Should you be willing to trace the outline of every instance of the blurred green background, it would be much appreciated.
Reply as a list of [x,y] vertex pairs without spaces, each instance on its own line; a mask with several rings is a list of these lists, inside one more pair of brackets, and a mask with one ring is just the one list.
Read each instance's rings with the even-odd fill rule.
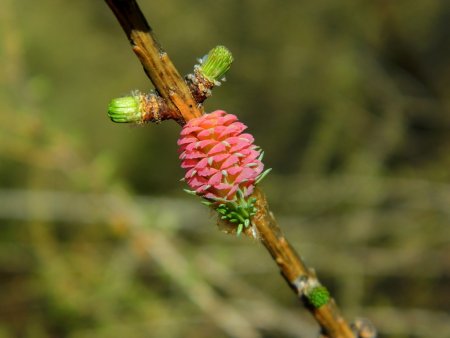
[[[195,199],[183,192],[176,145],[179,128],[174,122],[136,127],[112,124],[105,114],[110,98],[152,88],[115,18],[103,1],[0,0],[0,337],[83,337],[315,337],[318,331],[310,315],[304,311],[283,281],[268,254],[256,241],[224,235],[217,229],[213,215]],[[273,209],[288,238],[333,293],[347,318],[368,317],[377,325],[381,337],[450,337],[450,3],[446,0],[346,0],[144,1],[139,2],[158,38],[183,75],[192,71],[195,60],[220,43],[232,50],[235,60],[225,82],[206,103],[206,110],[224,109],[241,117],[265,152],[266,166],[274,169],[263,185]]]

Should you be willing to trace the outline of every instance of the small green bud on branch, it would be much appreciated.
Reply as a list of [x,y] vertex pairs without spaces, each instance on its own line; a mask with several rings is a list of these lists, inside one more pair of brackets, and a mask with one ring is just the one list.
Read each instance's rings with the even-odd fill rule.
[[108,114],[110,118],[113,122],[120,123],[126,123],[137,122],[141,120],[141,113],[140,100],[139,96],[128,96],[112,99],[108,107]]
[[158,123],[163,120],[172,119],[176,119],[178,115],[170,111],[165,103],[164,99],[155,93],[145,94],[138,91],[134,91],[131,96],[126,96],[113,99],[109,104],[108,109],[108,115],[113,122],[120,123],[139,123],[154,122]]
[[315,308],[319,308],[324,305],[325,305],[329,302],[330,298],[330,294],[328,290],[323,286],[319,285],[308,290],[305,290],[305,295],[311,305]]
[[226,72],[229,70],[233,59],[231,52],[225,46],[217,46],[201,59],[199,60],[199,64],[194,67],[194,74],[188,74],[185,79],[189,86],[190,90],[197,102],[201,103],[208,97],[212,95],[211,90],[214,86],[219,86],[223,80],[224,82]]
[[212,82],[217,81],[221,81],[226,73],[229,69],[233,60],[232,54],[226,47],[222,46],[217,46],[210,51],[207,55],[203,57],[199,66],[198,67],[199,73],[207,79]]

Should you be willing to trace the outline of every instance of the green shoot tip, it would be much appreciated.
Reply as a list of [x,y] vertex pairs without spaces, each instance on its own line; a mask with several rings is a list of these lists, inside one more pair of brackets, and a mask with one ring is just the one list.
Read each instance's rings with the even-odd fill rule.
[[217,46],[211,50],[208,54],[203,57],[200,64],[198,69],[202,75],[212,82],[218,81],[222,80],[225,74],[229,69],[233,61],[233,57],[230,51],[226,47],[222,46]]
[[108,106],[108,115],[113,122],[120,123],[126,123],[139,122],[141,121],[140,100],[140,96],[126,96],[124,97],[116,98],[111,101]]

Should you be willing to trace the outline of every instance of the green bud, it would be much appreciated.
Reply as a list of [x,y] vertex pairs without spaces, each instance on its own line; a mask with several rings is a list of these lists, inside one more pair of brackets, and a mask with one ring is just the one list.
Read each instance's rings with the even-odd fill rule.
[[113,99],[109,104],[108,109],[108,115],[113,122],[120,123],[124,123],[141,122],[142,116],[140,100],[140,96],[135,95],[133,96],[127,96]]
[[330,295],[328,290],[323,286],[318,286],[313,288],[305,294],[308,300],[314,307],[315,308],[319,308],[324,305],[328,303],[330,299]]
[[217,46],[211,50],[208,54],[204,56],[198,69],[203,76],[212,82],[219,81],[223,78],[225,74],[229,69],[233,60],[232,54],[226,47],[222,46]]

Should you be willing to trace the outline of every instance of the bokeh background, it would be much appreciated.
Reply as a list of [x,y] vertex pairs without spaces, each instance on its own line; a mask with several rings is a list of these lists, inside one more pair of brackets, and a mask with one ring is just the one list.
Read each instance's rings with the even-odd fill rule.
[[[179,127],[173,122],[135,127],[114,124],[105,116],[109,99],[151,86],[114,17],[103,1],[0,0],[0,338],[171,337],[316,337],[317,327],[282,280],[272,259],[256,241],[224,235],[217,229],[213,215],[194,198],[184,193],[176,146]],[[160,41],[182,73],[190,73],[196,60],[217,44],[226,45],[236,59],[224,83],[206,103],[207,110],[222,109],[240,115],[264,150],[266,165],[274,170],[262,184],[286,235],[335,296],[347,318],[369,317],[378,328],[381,337],[450,337],[450,3],[445,0],[341,0],[277,0],[141,1],[141,6]]]

